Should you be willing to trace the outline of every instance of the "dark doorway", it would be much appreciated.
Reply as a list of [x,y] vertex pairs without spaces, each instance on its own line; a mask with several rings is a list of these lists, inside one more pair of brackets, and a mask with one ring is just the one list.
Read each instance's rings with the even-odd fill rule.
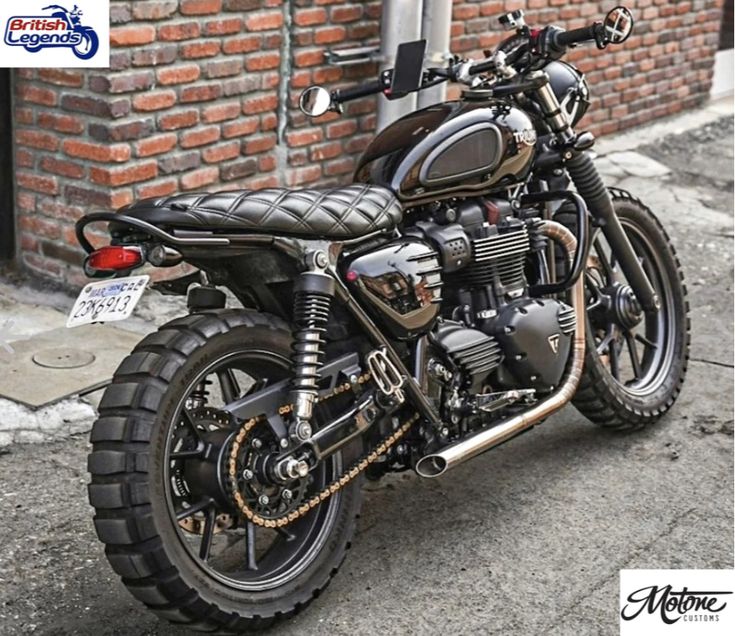
[[13,259],[15,255],[14,197],[13,190],[14,181],[13,160],[12,106],[10,69],[0,69],[0,261]]

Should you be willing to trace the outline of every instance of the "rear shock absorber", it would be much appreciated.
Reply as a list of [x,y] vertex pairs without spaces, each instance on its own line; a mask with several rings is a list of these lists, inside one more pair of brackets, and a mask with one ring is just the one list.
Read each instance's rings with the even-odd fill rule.
[[334,295],[335,288],[334,279],[325,272],[329,260],[323,251],[311,252],[307,257],[308,270],[302,273],[296,281],[294,289],[295,298],[293,319],[296,326],[291,356],[293,373],[291,396],[295,419],[290,431],[291,437],[299,441],[304,441],[310,438],[312,433],[311,422],[313,407],[318,395],[318,385],[323,358],[325,341],[323,337],[329,317],[331,301]]

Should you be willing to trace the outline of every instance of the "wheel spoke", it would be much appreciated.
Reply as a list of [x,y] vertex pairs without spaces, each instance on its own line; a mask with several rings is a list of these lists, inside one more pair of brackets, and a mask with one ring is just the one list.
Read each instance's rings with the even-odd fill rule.
[[276,528],[276,532],[280,535],[285,539],[285,541],[289,542],[295,539],[297,537],[293,533],[286,529],[287,528],[279,527],[281,528]]
[[625,337],[633,369],[634,376],[636,380],[642,377],[640,360],[639,359],[635,340],[633,336],[630,332],[626,332]]
[[609,261],[602,248],[602,245],[598,239],[594,244],[596,254],[605,272],[605,276],[607,277],[608,281],[612,281],[616,278],[612,267]]
[[177,521],[180,521],[189,517],[210,507],[213,502],[211,498],[207,497],[208,498],[203,499],[195,504],[183,509],[176,514]]
[[615,339],[612,339],[609,348],[609,353],[610,365],[611,373],[614,379],[620,381],[620,377],[619,356],[620,349],[617,348],[617,343]]
[[184,424],[190,428],[196,437],[200,441],[198,442],[203,442],[202,437],[202,431],[197,428],[196,424],[187,409],[182,407],[181,412],[181,417]]
[[597,351],[598,355],[603,355],[607,351],[609,351],[611,343],[614,338],[614,333],[609,331],[597,347]]
[[647,347],[654,349],[654,350],[658,348],[658,345],[637,332],[634,336],[635,340],[643,344]]
[[223,398],[226,404],[228,404],[236,400],[240,394],[240,389],[233,370],[231,369],[217,371],[217,374],[221,388]]
[[203,441],[199,440],[195,449],[191,449],[185,450],[174,451],[170,454],[169,459],[173,460],[177,460],[190,458],[199,457],[205,452],[206,446]]
[[256,547],[255,538],[256,528],[255,524],[248,522],[247,527],[246,541],[247,557],[246,566],[248,570],[257,570]]
[[216,518],[216,511],[214,507],[210,506],[207,512],[206,520],[200,545],[199,556],[203,561],[207,561],[209,557],[214,534]]

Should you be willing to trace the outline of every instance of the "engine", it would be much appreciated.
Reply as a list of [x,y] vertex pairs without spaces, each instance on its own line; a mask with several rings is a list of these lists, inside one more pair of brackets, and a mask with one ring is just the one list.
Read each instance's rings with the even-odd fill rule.
[[430,335],[436,357],[429,362],[430,372],[446,386],[451,385],[455,395],[500,392],[511,389],[530,389],[540,394],[552,391],[560,382],[569,356],[575,324],[573,308],[554,298],[533,298],[528,293],[528,277],[535,274],[532,268],[537,259],[529,259],[530,254],[545,252],[547,244],[535,215],[524,219],[514,215],[508,201],[477,199],[463,201],[452,207],[440,206],[406,232],[431,244],[438,254],[442,269],[442,313]]

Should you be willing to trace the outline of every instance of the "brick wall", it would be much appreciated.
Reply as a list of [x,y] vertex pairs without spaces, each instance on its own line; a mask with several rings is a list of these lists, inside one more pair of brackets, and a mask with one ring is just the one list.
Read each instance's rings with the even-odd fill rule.
[[[15,73],[16,214],[21,264],[29,269],[72,285],[82,285],[81,254],[73,236],[73,222],[90,208],[117,208],[137,198],[189,191],[347,182],[357,157],[369,141],[375,125],[375,98],[350,103],[342,117],[330,115],[312,123],[295,108],[299,91],[313,83],[336,86],[376,75],[375,66],[333,67],[323,65],[323,50],[378,42],[380,2],[327,0],[146,0],[133,2],[112,0],[112,65],[110,70],[20,70]],[[629,3],[638,17],[635,33],[625,46],[600,52],[586,46],[569,57],[587,73],[595,99],[584,124],[600,135],[695,106],[707,96],[719,33],[722,0],[679,2],[640,0]],[[574,0],[455,1],[451,50],[462,55],[480,56],[482,49],[494,47],[501,37],[494,18],[504,10],[526,8],[529,24],[557,23],[572,28],[591,22],[617,3]]]

